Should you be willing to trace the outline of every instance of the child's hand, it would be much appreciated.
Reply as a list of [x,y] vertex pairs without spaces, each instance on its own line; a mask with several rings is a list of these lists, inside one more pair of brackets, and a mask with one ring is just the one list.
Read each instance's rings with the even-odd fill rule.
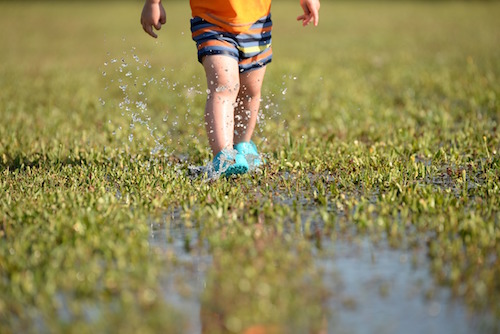
[[166,13],[162,5],[160,0],[147,0],[143,8],[141,16],[141,23],[145,32],[152,36],[152,37],[157,38],[157,34],[153,30],[153,26],[157,30],[161,30],[161,25],[166,23]]
[[320,7],[320,1],[318,0],[300,0],[300,4],[304,12],[304,14],[297,17],[298,21],[302,20],[303,27],[304,26],[306,26],[312,22],[313,22],[315,26],[317,26],[319,21],[319,16],[318,12]]

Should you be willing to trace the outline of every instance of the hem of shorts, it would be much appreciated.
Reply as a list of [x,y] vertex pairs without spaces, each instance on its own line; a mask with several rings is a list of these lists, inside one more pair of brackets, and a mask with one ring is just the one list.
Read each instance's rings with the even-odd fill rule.
[[245,73],[253,71],[261,68],[266,66],[273,61],[270,59],[265,62],[261,64],[257,63],[256,65],[249,68],[243,70],[239,68],[239,72],[241,73]]
[[198,59],[199,63],[203,64],[203,59],[207,56],[213,56],[217,55],[226,56],[236,60],[238,62],[239,60],[240,59],[233,54],[229,52],[219,51],[214,53],[209,54],[209,53],[201,55],[202,56],[198,55]]
[[[265,62],[260,64],[261,63],[258,63],[246,69],[242,69],[238,63],[239,74],[240,73],[245,73],[253,71],[266,66],[267,65],[272,62],[272,59],[270,59]],[[203,65],[203,59],[207,56],[220,55],[229,57],[238,61],[238,58],[237,58],[233,55],[229,53],[224,53],[220,52],[222,53],[210,54],[206,54],[202,56],[203,57],[198,56],[198,62]]]

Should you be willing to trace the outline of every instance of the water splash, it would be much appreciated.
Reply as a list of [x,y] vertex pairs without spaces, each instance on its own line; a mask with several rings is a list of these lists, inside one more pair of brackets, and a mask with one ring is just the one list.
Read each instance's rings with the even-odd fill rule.
[[[149,155],[151,159],[160,159],[166,162],[173,153],[181,154],[189,149],[185,145],[197,145],[205,139],[197,137],[196,133],[200,133],[199,128],[204,128],[202,103],[197,103],[195,99],[202,99],[211,94],[210,90],[204,91],[204,78],[194,75],[190,78],[182,77],[192,81],[188,83],[180,82],[173,79],[179,75],[176,68],[169,69],[164,66],[158,68],[149,60],[139,55],[135,47],[129,47],[115,55],[109,52],[100,70],[103,78],[106,82],[105,90],[108,97],[100,97],[99,102],[102,107],[111,108],[120,112],[122,119],[116,120],[117,128],[113,131],[113,135],[122,142],[127,152],[139,149]],[[266,123],[270,122],[279,122],[279,127],[287,125],[281,118],[280,102],[286,99],[289,94],[289,83],[297,79],[295,75],[287,74],[282,76],[281,86],[273,87],[271,83],[264,83],[264,87],[268,91],[263,91],[254,139],[259,145],[267,142]],[[185,131],[194,133],[186,138],[181,137]],[[123,124],[124,119],[129,124],[123,128],[117,124]],[[220,86],[215,89],[219,92],[228,88]],[[245,131],[245,127],[239,127],[237,131]],[[192,121],[195,113],[196,120]]]
[[[103,63],[106,70],[102,72],[102,77],[107,81],[105,90],[112,94],[117,91],[121,93],[117,101],[115,96],[109,96],[108,98],[117,102],[108,104],[110,108],[117,107],[123,117],[127,118],[129,123],[127,138],[129,140],[123,144],[129,146],[134,142],[134,138],[139,139],[135,143],[140,149],[148,151],[151,158],[166,158],[174,151],[174,147],[167,147],[165,138],[173,138],[181,125],[177,120],[169,124],[159,126],[154,122],[155,116],[159,113],[155,110],[150,110],[149,98],[153,89],[164,90],[166,95],[170,91],[175,91],[180,83],[171,81],[165,76],[158,78],[158,73],[164,74],[165,68],[156,72],[149,60],[142,60],[135,52],[136,48],[132,47],[129,52],[123,51],[120,57],[114,57],[108,52],[108,59]],[[187,95],[193,98],[198,91],[197,86],[187,87]],[[168,111],[162,111],[164,124],[168,122]],[[122,131],[121,126],[112,133],[117,137]],[[106,98],[100,97],[99,101],[102,106],[106,105]],[[146,140],[139,136],[134,135],[140,133],[148,133]],[[171,110],[176,111],[175,105]],[[187,113],[191,112],[188,107]]]

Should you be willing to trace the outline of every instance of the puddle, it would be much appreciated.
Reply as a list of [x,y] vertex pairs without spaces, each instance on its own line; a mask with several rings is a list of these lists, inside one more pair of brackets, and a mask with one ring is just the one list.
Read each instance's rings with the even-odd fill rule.
[[[424,248],[410,251],[392,249],[380,242],[376,245],[366,237],[352,238],[339,237],[336,241],[324,241],[321,251],[311,247],[315,255],[315,265],[321,269],[324,284],[329,296],[325,302],[327,314],[328,333],[441,333],[452,332],[457,334],[476,332],[481,324],[467,314],[466,307],[460,300],[453,299],[448,289],[443,287],[436,287],[429,271]],[[180,223],[179,213],[172,212],[167,219],[151,222],[149,242],[152,250],[157,250],[175,256],[176,262],[175,269],[167,274],[163,283],[164,297],[166,301],[190,319],[188,333],[202,333],[202,322],[200,317],[202,292],[206,285],[206,275],[211,266],[212,259],[205,244],[198,240],[198,228],[189,228]],[[190,249],[186,241],[191,245],[199,245]]]
[[317,258],[317,263],[324,271],[324,283],[333,296],[328,301],[329,316],[328,323],[329,332],[343,333],[472,333],[474,324],[468,317],[464,304],[452,299],[448,289],[434,286],[425,258],[425,250],[409,251],[394,250],[384,245],[375,246],[367,238],[356,241],[339,240],[324,246],[332,256]]
[[[189,333],[202,333],[200,316],[201,306],[200,297],[206,285],[205,279],[206,273],[211,264],[212,259],[205,247],[197,247],[191,250],[189,246],[198,243],[198,234],[196,229],[186,227],[182,224],[174,223],[179,220],[179,213],[175,211],[170,213],[168,219],[165,216],[162,221],[156,222],[150,222],[150,228],[149,243],[152,250],[158,251],[169,256],[174,256],[176,260],[175,270],[167,273],[162,282],[163,297],[166,302],[174,307],[188,318],[191,319],[186,330]],[[172,219],[175,222],[167,222]]]

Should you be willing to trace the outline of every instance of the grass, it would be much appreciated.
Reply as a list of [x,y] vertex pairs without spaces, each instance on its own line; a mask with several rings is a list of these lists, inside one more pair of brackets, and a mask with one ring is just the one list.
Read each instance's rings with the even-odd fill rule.
[[[180,273],[192,274],[196,268],[182,260],[182,254],[148,245],[152,226],[186,230],[181,240],[186,253],[209,255],[206,284],[201,296],[201,319],[207,332],[241,332],[261,324],[280,332],[321,331],[328,316],[324,301],[331,297],[314,258],[318,253],[329,259],[328,246],[347,235],[410,251],[423,248],[437,289],[448,288],[467,305],[472,315],[490,314],[493,320],[500,316],[500,221],[499,98],[500,52],[497,17],[499,3],[429,2],[323,2],[320,27],[302,29],[290,13],[299,13],[298,3],[276,1],[273,6],[274,34],[274,61],[267,70],[262,103],[263,115],[255,137],[268,162],[262,173],[212,181],[188,175],[188,165],[204,165],[210,158],[202,123],[205,83],[189,33],[189,9],[187,3],[173,2],[166,5],[169,19],[157,42],[145,36],[138,22],[142,4],[133,2],[59,3],[0,3],[1,34],[0,73],[0,332],[182,332],[191,320],[164,297],[165,281],[178,274],[174,288],[182,294],[191,293]],[[499,325],[496,319],[478,326],[477,331],[494,331]],[[167,243],[178,240],[166,232]]]

